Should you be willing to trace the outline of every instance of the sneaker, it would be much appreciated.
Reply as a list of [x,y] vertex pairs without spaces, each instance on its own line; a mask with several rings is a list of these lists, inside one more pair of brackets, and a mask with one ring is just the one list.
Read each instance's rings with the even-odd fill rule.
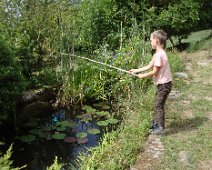
[[159,128],[153,129],[150,133],[153,135],[160,135],[164,134],[164,129],[161,127],[157,127]]
[[152,126],[150,128],[151,130],[155,130],[154,129],[158,128],[158,123],[157,123],[153,121]]

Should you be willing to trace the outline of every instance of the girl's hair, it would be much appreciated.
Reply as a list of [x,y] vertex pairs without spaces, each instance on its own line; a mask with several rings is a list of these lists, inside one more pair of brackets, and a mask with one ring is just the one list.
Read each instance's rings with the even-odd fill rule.
[[151,33],[151,35],[153,38],[157,38],[159,41],[162,46],[163,44],[164,49],[166,46],[167,34],[162,30],[156,30],[158,31],[153,31],[155,32]]

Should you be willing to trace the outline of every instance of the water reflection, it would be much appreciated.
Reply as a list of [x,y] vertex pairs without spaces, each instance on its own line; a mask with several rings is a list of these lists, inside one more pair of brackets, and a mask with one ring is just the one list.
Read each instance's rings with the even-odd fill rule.
[[[66,143],[62,140],[48,139],[38,138],[30,144],[26,143],[23,143],[18,140],[15,141],[14,146],[14,153],[12,158],[15,166],[21,166],[27,163],[29,170],[45,170],[47,166],[50,166],[55,158],[56,155],[60,163],[64,163],[67,170],[70,169],[68,164],[71,163],[76,166],[75,160],[81,152],[86,153],[87,148],[93,147],[98,145],[101,134],[96,135],[88,134],[86,138],[88,139],[87,143],[83,144],[73,143]],[[93,128],[98,129],[100,128],[96,124],[95,120],[87,122],[83,122],[80,118],[73,118],[72,120],[76,125],[72,128],[66,129],[66,136],[70,136],[74,137],[77,133],[86,131]],[[48,117],[40,120],[39,125],[41,127],[45,127],[43,126],[49,127],[53,125],[55,126],[59,122],[70,120],[71,113],[64,110],[59,111],[54,113]]]

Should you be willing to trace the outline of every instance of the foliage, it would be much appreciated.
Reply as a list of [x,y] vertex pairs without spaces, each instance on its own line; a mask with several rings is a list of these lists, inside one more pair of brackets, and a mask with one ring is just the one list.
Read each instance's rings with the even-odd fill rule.
[[[210,49],[210,48],[212,45],[211,36],[212,38],[212,30],[203,30],[205,31],[201,31],[191,34],[191,36],[192,42],[190,39],[190,43],[188,48],[187,51],[190,52],[196,51],[201,49],[204,50]],[[194,39],[196,40],[193,40]]]
[[[211,150],[212,144],[210,139],[212,133],[211,114],[209,114],[212,107],[212,104],[209,98],[212,94],[212,90],[211,81],[209,78],[211,74],[212,69],[209,56],[211,48],[206,50],[200,50],[197,52],[191,53],[187,53],[186,59],[187,57],[186,63],[190,64],[192,69],[187,71],[189,75],[190,73],[193,79],[181,79],[183,86],[179,88],[175,86],[176,90],[181,92],[181,96],[175,100],[167,103],[167,109],[170,111],[167,115],[167,127],[169,127],[171,135],[164,135],[163,140],[163,144],[166,148],[163,155],[163,163],[156,168],[163,169],[174,169],[178,170],[183,169],[206,169],[211,167],[210,162],[212,158]],[[178,156],[183,154],[182,153],[188,157],[182,163]],[[197,66],[197,62],[204,62],[208,62],[206,66]],[[201,81],[197,81],[200,79],[201,74]],[[186,105],[185,102],[189,102]],[[195,68],[195,72],[193,71]],[[193,100],[189,99],[192,98]]]
[[[43,1],[41,0],[30,2],[26,0],[21,1],[11,0],[6,3],[1,1],[1,20],[0,25],[3,36],[11,45],[15,55],[21,62],[24,74],[30,82],[30,86],[39,87],[43,85],[60,85],[61,89],[59,95],[65,103],[82,101],[86,98],[105,99],[109,96],[119,94],[122,88],[126,90],[129,82],[125,81],[125,76],[116,76],[115,71],[110,71],[106,68],[82,61],[76,61],[74,57],[60,54],[61,52],[72,53],[89,54],[91,58],[126,69],[137,66],[136,64],[143,64],[146,48],[145,42],[152,30],[161,28],[167,31],[170,36],[174,35],[178,36],[180,40],[188,35],[197,22],[199,17],[199,2],[194,0],[184,1],[159,1],[146,1],[138,2],[110,0],[78,1],[71,2],[67,0],[63,1]],[[74,67],[76,63],[78,68]]]
[[212,24],[211,20],[212,12],[211,7],[212,9],[212,5],[210,0],[194,0],[199,3],[199,9],[200,7],[199,14],[199,19],[198,24],[196,29],[197,31],[200,30],[208,29],[212,28]]
[[[15,101],[25,86],[23,75],[25,76],[29,88],[37,88],[45,85],[58,86],[60,87],[58,94],[64,104],[69,104],[82,103],[86,100],[92,99],[99,100],[107,100],[116,97],[115,100],[122,98],[129,99],[133,99],[132,91],[138,89],[142,92],[146,92],[149,88],[151,83],[151,79],[138,80],[124,73],[103,66],[77,59],[69,54],[77,54],[127,70],[131,68],[139,67],[150,60],[150,54],[146,52],[150,50],[150,46],[146,45],[150,32],[156,29],[163,29],[167,32],[169,37],[176,36],[180,41],[196,28],[210,27],[210,23],[211,13],[209,7],[207,10],[207,4],[211,5],[210,1],[206,0],[172,0],[168,1],[160,0],[143,1],[115,0],[94,0],[74,1],[66,0],[62,1],[44,0],[31,1],[27,0],[7,0],[0,2],[0,32],[2,37],[0,41],[0,60],[1,64],[0,83],[0,93],[1,97],[0,104],[1,109],[0,121],[7,118],[9,114],[13,113],[15,109]],[[174,53],[170,53],[171,66],[173,71],[177,71],[182,70],[183,66],[179,57]],[[130,140],[125,143],[124,137],[133,139],[129,132],[126,136],[121,137],[121,144],[125,150],[124,154],[129,158],[132,156],[131,148],[134,152],[134,147],[126,145],[133,141]],[[132,163],[135,158],[131,160],[123,160],[118,154],[124,151],[117,149],[117,154],[110,166],[118,162],[124,164],[116,166],[126,166]],[[140,133],[142,138],[145,134],[144,130],[147,126],[149,118],[146,119],[143,126],[135,130],[131,125],[128,130],[133,134]],[[151,108],[147,101],[142,101],[148,105],[143,105],[147,110]],[[114,119],[110,122],[117,122]],[[200,24],[202,19],[204,24]]]
[[182,1],[184,0],[179,0],[179,1],[173,4],[170,0],[170,3],[169,1],[166,8],[160,7],[162,8],[157,8],[155,9],[159,16],[155,18],[155,21],[154,26],[156,29],[160,28],[164,30],[168,35],[169,37],[174,36],[178,36],[179,42],[181,42],[181,39],[186,38],[192,32],[192,28],[194,28],[197,24],[199,20],[199,3],[192,0]]
[[47,167],[47,170],[61,170],[64,165],[60,163],[58,163],[58,159],[57,156],[56,156],[53,164],[49,167]]
[[25,87],[25,82],[22,74],[21,73],[21,68],[17,59],[14,55],[14,54],[5,41],[0,37],[0,66],[1,64],[0,73],[0,97],[1,95],[0,104],[1,111],[0,116],[0,121],[5,120],[7,120],[7,118],[10,118],[10,120],[13,120],[13,114],[15,110],[16,102],[17,99],[20,94]]
[[[89,150],[90,155],[85,155],[81,154],[79,158],[79,165],[80,169],[126,169],[133,165],[136,161],[136,157],[139,151],[142,144],[145,140],[150,122],[152,111],[153,113],[152,101],[153,103],[153,90],[150,90],[148,94],[142,93],[137,90],[133,92],[132,100],[127,100],[119,101],[122,103],[122,107],[121,112],[123,117],[125,121],[121,125],[117,131],[113,131],[105,134],[101,142],[100,146],[93,148]],[[138,96],[138,91],[143,97]]]
[[12,145],[11,145],[5,154],[5,155],[2,156],[1,152],[0,155],[1,156],[0,159],[0,166],[2,170],[18,170],[23,169],[27,166],[23,166],[19,168],[13,168],[12,165],[13,161],[10,160],[12,152],[11,149],[12,151]]
[[172,73],[176,72],[180,72],[184,70],[183,58],[180,56],[179,55],[176,51],[171,52],[167,53],[170,65],[170,66]]

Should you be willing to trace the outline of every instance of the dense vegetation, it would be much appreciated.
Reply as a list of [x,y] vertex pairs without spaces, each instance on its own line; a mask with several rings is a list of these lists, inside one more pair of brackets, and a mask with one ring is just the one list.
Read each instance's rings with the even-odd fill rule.
[[212,3],[208,0],[172,0],[166,1],[162,0],[158,1],[150,0],[137,1],[111,0],[95,0],[91,1],[69,0],[58,1],[54,0],[39,0],[35,1],[25,0],[4,0],[0,2],[0,61],[1,65],[0,82],[0,105],[1,109],[0,116],[0,124],[3,125],[6,121],[15,119],[16,102],[23,91],[27,89],[34,89],[49,86],[53,86],[58,88],[58,97],[63,105],[81,103],[89,99],[102,100],[107,100],[116,96],[119,98],[128,98],[131,94],[133,87],[137,87],[143,91],[148,89],[150,82],[149,80],[143,80],[139,82],[132,78],[129,79],[126,74],[122,74],[116,71],[78,59],[70,54],[81,55],[125,69],[136,67],[145,63],[150,59],[150,47],[148,43],[149,36],[152,31],[156,29],[164,29],[168,34],[169,38],[173,44],[172,37],[176,36],[180,44],[182,39],[187,37],[191,31],[211,28],[210,16],[212,15],[210,8]]

